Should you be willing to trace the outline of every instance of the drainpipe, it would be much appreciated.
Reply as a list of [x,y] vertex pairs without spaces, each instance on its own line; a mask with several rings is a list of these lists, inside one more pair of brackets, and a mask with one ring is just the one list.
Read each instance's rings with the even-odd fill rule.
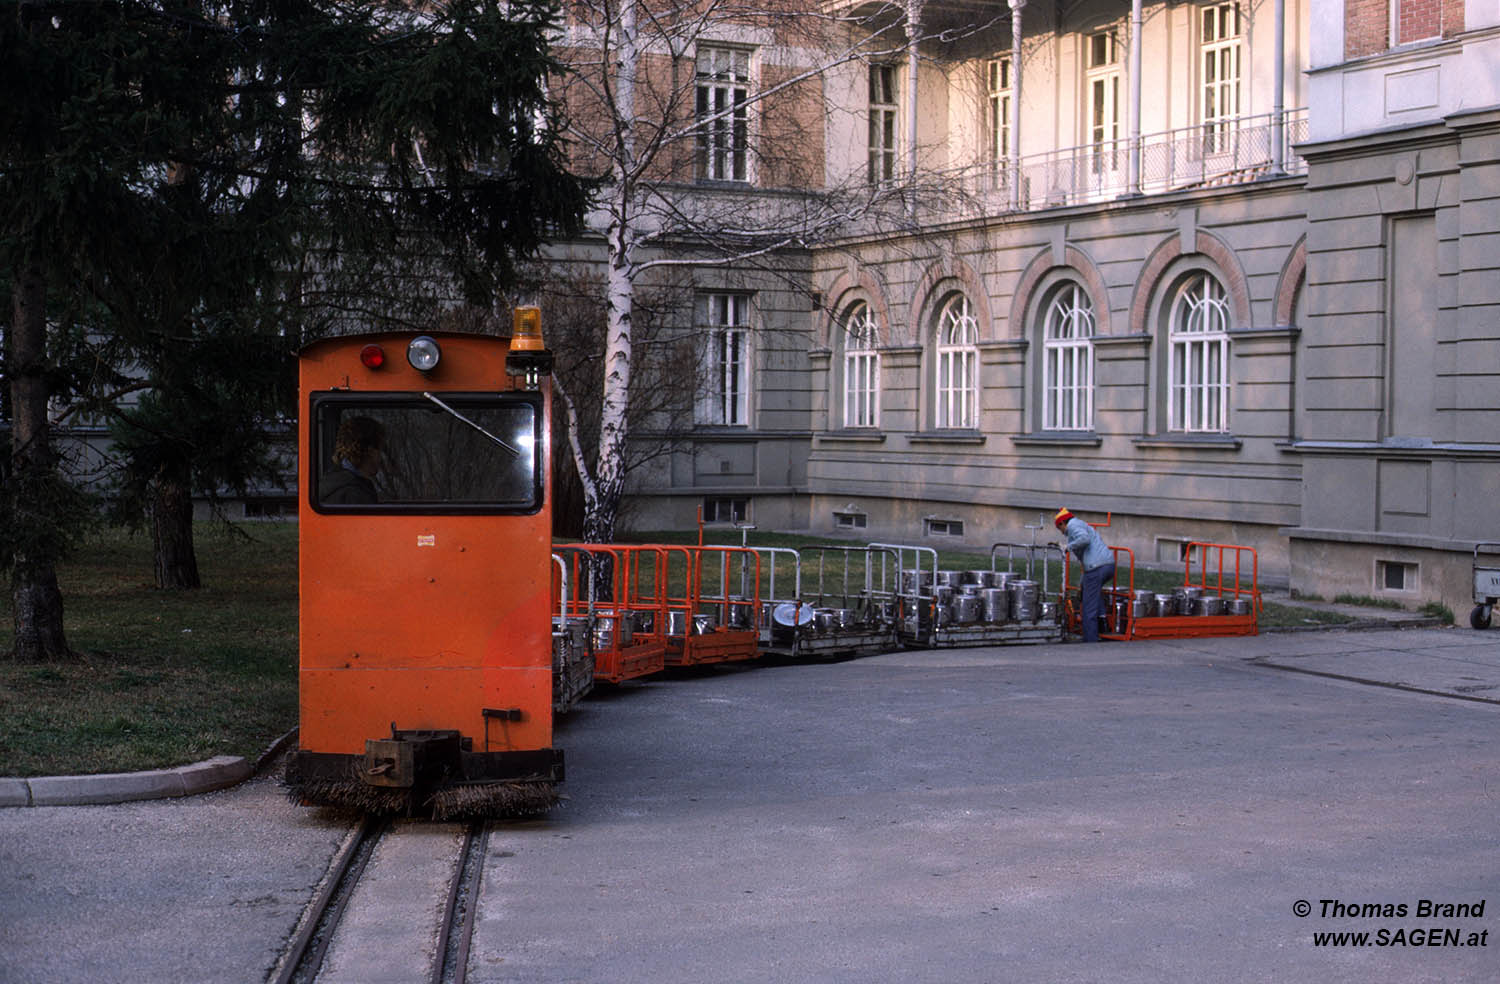
[[1132,0],[1130,28],[1129,72],[1130,78],[1127,184],[1127,196],[1137,196],[1141,194],[1142,147],[1141,143],[1142,123],[1142,27],[1143,21],[1142,0]]
[[907,181],[915,181],[917,168],[918,120],[918,78],[919,54],[916,39],[920,33],[924,0],[907,0],[908,46],[907,55],[908,66],[907,81]]
[[1022,75],[1022,13],[1027,0],[1009,0],[1012,19],[1012,59],[1011,63],[1012,81],[1012,91],[1010,129],[1011,172],[1009,184],[1009,206],[1012,211],[1018,211],[1021,206],[1021,170],[1020,166]]
[[1285,170],[1285,118],[1284,95],[1285,73],[1285,0],[1275,0],[1273,22],[1275,61],[1273,73],[1273,97],[1271,147],[1271,170],[1273,174],[1282,174]]

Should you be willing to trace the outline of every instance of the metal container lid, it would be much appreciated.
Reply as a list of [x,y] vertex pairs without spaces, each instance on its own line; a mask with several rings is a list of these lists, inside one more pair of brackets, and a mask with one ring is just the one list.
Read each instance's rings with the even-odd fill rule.
[[799,607],[795,602],[787,602],[776,606],[772,613],[772,619],[777,625],[789,628],[800,625],[804,626],[810,624],[814,621],[814,608],[809,604],[803,604]]

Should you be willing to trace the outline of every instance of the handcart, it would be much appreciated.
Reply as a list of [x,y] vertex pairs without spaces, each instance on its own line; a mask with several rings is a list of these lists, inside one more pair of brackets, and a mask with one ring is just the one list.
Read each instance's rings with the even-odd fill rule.
[[[1477,542],[1474,549],[1473,576],[1475,606],[1470,615],[1471,627],[1478,630],[1490,628],[1493,609],[1500,596],[1500,542]],[[1481,557],[1490,563],[1481,565]]]

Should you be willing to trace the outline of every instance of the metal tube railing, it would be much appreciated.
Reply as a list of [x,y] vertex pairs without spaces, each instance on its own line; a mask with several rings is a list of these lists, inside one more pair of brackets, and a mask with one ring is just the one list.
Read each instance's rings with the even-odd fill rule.
[[988,161],[964,168],[966,189],[987,202],[987,211],[1027,211],[1115,198],[1137,189],[1148,194],[1201,186],[1244,183],[1265,177],[1305,173],[1306,162],[1286,149],[1307,138],[1307,108],[1284,112],[1219,120],[1140,136],[1138,176],[1132,174],[1134,155],[1126,139],[1064,148],[1004,162]]

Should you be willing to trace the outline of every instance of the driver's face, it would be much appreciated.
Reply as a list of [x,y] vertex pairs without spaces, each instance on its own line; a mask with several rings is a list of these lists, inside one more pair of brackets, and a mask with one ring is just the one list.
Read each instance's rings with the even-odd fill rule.
[[380,469],[383,463],[383,452],[378,446],[366,450],[355,463],[356,470],[362,475],[367,478],[373,479]]

